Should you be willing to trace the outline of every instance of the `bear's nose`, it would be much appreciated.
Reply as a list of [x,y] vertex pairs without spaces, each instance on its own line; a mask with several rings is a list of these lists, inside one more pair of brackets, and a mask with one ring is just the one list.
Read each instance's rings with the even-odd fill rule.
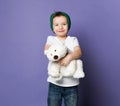
[[56,55],[55,54],[54,59],[58,59],[58,56]]

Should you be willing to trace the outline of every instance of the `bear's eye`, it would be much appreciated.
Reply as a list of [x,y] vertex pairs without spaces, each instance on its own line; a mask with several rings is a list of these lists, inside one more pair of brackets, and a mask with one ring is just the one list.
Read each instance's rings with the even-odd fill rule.
[[56,52],[58,50],[53,50]]

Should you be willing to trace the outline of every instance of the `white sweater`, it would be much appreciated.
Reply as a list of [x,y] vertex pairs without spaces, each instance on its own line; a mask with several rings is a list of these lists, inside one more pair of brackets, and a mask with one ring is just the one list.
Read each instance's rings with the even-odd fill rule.
[[[74,51],[74,47],[77,46],[79,46],[79,43],[77,38],[76,37],[66,36],[68,37],[64,40],[60,40],[55,36],[48,36],[46,44],[53,45],[61,43],[60,44],[62,43],[63,44],[68,48],[69,52],[73,52]],[[75,86],[79,84],[79,79],[76,79],[72,77],[63,77],[62,80],[58,81],[59,82],[54,81],[51,77],[48,77],[47,81],[59,86],[66,87]]]

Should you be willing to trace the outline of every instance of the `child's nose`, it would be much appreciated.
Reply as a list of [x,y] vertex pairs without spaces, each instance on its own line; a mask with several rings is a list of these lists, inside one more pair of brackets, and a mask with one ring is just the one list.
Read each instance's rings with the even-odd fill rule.
[[63,27],[61,24],[59,28],[62,29]]

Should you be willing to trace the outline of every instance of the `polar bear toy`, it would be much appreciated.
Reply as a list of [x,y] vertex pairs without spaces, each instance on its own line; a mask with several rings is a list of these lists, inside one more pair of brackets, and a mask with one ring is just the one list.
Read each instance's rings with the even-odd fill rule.
[[59,64],[58,64],[57,60],[58,61],[62,58],[68,53],[67,49],[68,48],[63,45],[53,45],[51,46],[50,46],[48,50],[45,51],[45,55],[46,55],[49,61],[48,66],[48,75],[54,79],[56,81],[58,81],[62,79],[62,77],[70,77],[72,76],[74,78],[83,78],[85,75],[83,71],[83,65],[82,60],[78,59],[76,60],[72,60],[67,66],[63,66]]

